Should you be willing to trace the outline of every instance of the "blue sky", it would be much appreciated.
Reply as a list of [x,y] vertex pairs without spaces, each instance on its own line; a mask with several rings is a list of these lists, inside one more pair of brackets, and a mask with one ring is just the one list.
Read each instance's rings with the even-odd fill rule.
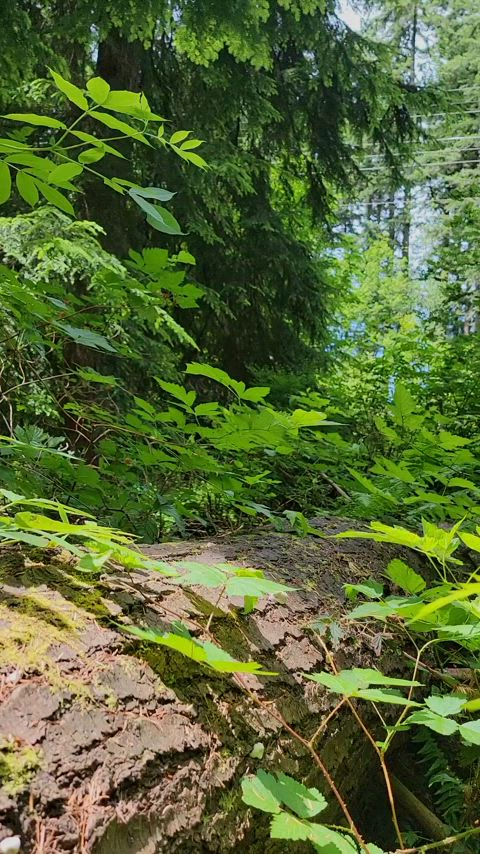
[[348,0],[341,0],[340,5],[340,15],[347,24],[353,29],[360,29],[360,15],[352,9]]

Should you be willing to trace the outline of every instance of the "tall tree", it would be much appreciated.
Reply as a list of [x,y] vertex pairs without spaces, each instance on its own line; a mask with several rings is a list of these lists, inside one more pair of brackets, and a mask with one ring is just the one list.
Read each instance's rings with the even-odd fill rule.
[[[253,365],[296,366],[324,339],[330,279],[319,248],[328,240],[327,218],[335,189],[350,186],[357,175],[353,153],[367,136],[392,152],[407,141],[411,128],[408,87],[389,73],[389,51],[352,31],[335,14],[335,0],[238,0],[232,4],[219,0],[156,0],[109,4],[97,1],[60,4],[55,0],[42,0],[45,39],[79,77],[95,70],[117,88],[144,88],[155,110],[179,125],[191,124],[207,142],[206,155],[212,169],[181,175],[182,165],[156,161],[139,153],[134,166],[139,174],[153,182],[163,180],[167,169],[169,188],[186,187],[176,198],[177,213],[188,234],[188,244],[198,259],[197,276],[209,291],[205,310],[197,315],[191,327],[201,346],[218,356],[225,367],[239,377]],[[87,214],[101,223],[114,221],[109,248],[122,253],[132,244],[137,248],[151,237],[105,202],[101,194],[87,192]],[[20,0],[20,5],[28,11],[30,3]]]

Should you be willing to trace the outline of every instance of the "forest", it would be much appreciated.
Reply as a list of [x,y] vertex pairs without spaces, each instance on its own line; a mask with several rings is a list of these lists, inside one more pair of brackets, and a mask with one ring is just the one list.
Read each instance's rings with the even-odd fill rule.
[[430,851],[480,854],[480,51],[480,6],[470,0],[3,0],[0,11],[0,854],[230,854],[423,854]]

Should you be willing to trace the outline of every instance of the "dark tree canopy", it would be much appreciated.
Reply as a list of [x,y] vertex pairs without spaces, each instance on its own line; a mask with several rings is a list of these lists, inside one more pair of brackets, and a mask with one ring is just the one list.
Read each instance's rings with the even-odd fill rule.
[[[338,188],[348,186],[357,175],[351,154],[367,135],[390,147],[402,146],[411,128],[406,108],[407,94],[390,74],[388,50],[352,32],[336,15],[333,0],[273,0],[233,2],[198,0],[185,2],[59,3],[45,1],[36,7],[20,1],[18,14],[41,22],[42,42],[35,73],[45,75],[45,57],[49,53],[81,83],[90,71],[102,75],[114,88],[144,90],[156,111],[172,120],[173,126],[195,125],[195,134],[206,140],[205,156],[212,168],[207,173],[149,157],[138,151],[135,167],[141,178],[166,182],[171,190],[180,189],[174,208],[188,235],[188,246],[198,258],[197,277],[211,295],[190,327],[200,344],[238,377],[254,365],[292,367],[301,363],[324,338],[330,287],[328,265],[322,253],[327,243],[330,204]],[[131,221],[97,187],[90,194],[87,187],[85,215],[109,227],[108,249],[121,254],[145,244],[150,239],[133,215]]]

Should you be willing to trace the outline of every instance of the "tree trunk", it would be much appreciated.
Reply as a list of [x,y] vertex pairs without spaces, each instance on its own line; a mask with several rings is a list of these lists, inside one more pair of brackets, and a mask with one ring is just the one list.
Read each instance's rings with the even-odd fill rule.
[[[105,235],[102,242],[107,250],[121,257],[126,257],[130,248],[141,248],[145,238],[144,218],[139,216],[136,209],[129,210],[125,203],[124,197],[114,192],[95,177],[85,185],[85,217],[98,223],[105,229]],[[98,47],[96,74],[108,82],[112,89],[129,90],[136,92],[143,91],[144,83],[144,70],[147,64],[147,50],[139,40],[130,41],[116,29],[112,29]],[[131,139],[113,143],[126,159],[122,159],[109,156],[94,168],[109,178],[115,177],[135,181],[131,165],[135,147]],[[118,116],[123,120],[128,121],[128,116]],[[98,132],[98,124],[94,128]]]
[[[379,576],[394,553],[391,548],[369,542],[260,533],[233,538],[144,547],[149,555],[170,562],[192,560],[209,565],[222,563],[263,568],[268,576],[297,588],[284,603],[262,600],[255,612],[245,617],[239,607],[233,615],[215,589],[184,589],[156,574],[117,572],[93,586],[57,553],[47,560],[44,552],[25,553],[17,547],[3,548],[1,559],[3,584],[0,590],[0,685],[3,699],[0,715],[0,772],[3,784],[0,807],[0,838],[19,834],[23,852],[92,852],[96,854],[226,854],[233,851],[255,853],[285,851],[285,844],[269,839],[267,815],[246,809],[240,799],[240,778],[260,767],[283,771],[323,790],[330,801],[328,820],[342,819],[335,801],[309,756],[270,713],[278,715],[309,739],[336,702],[318,685],[302,678],[302,673],[328,669],[319,640],[308,626],[318,616],[341,613],[344,583]],[[340,712],[318,743],[319,752],[366,838],[388,845],[392,842],[390,822],[374,752],[348,711]],[[211,613],[210,629],[218,644],[240,660],[256,659],[277,677],[241,677],[261,702],[258,706],[230,677],[205,669],[165,647],[136,642],[121,632],[121,623],[168,628],[174,618],[205,624]],[[334,652],[338,667],[375,666],[401,673],[405,663],[392,651],[382,660],[381,638],[362,632],[352,623]],[[325,534],[349,527],[340,520],[315,521]]]

